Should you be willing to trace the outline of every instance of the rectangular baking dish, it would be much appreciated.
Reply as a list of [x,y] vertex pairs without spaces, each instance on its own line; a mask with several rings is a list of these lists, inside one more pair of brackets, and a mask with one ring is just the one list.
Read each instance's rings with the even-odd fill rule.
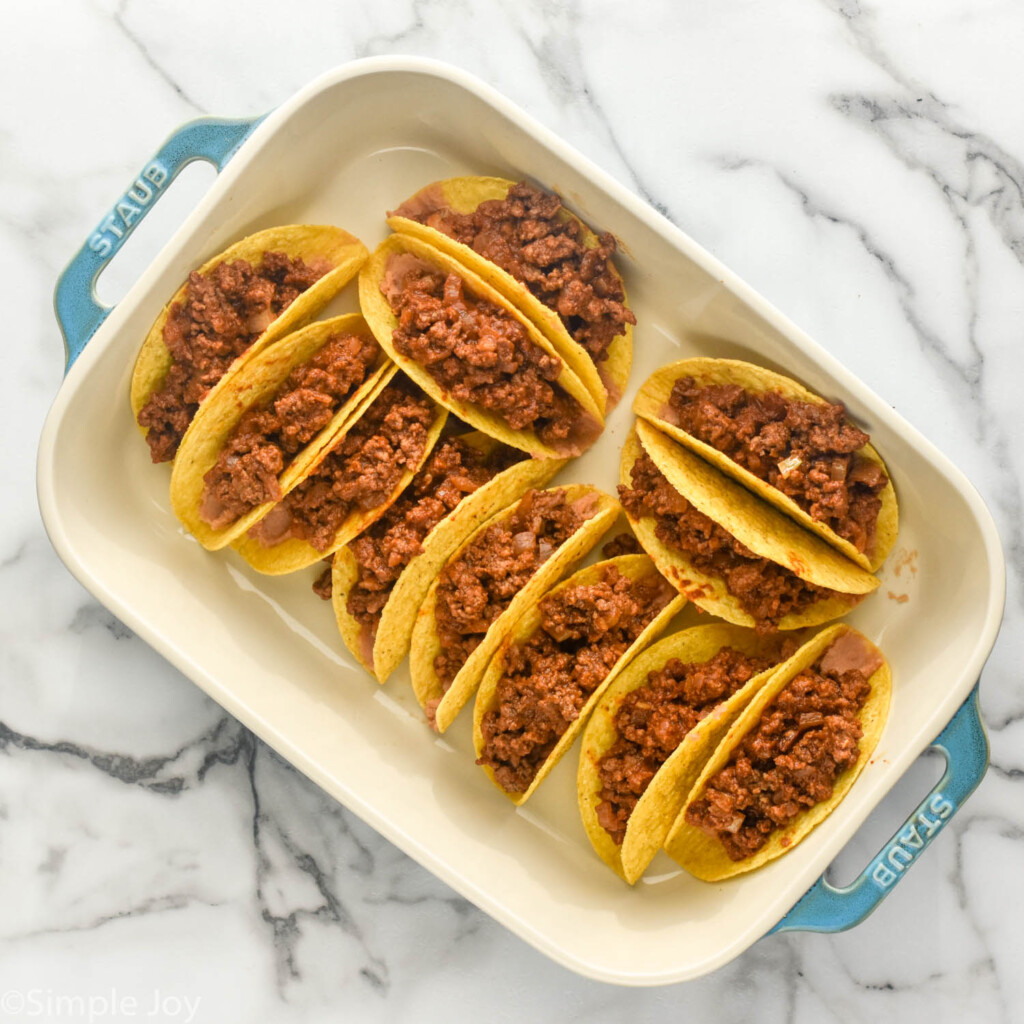
[[[987,766],[987,746],[972,690],[997,634],[1004,596],[1004,563],[992,519],[975,491],[950,462],[839,363],[678,229],[483,83],[452,67],[415,58],[382,58],[351,63],[321,77],[263,120],[194,122],[173,135],[101,222],[60,280],[55,301],[68,346],[69,370],[44,427],[38,454],[38,500],[51,541],[68,568],[103,604],[296,767],[448,884],[555,960],[587,976],[621,984],[652,985],[694,978],[729,961],[773,928],[846,928],[870,912],[976,785]],[[185,535],[168,508],[168,467],[151,465],[127,404],[129,374],[141,340],[162,306],[190,270],[240,236],[280,222],[319,222],[341,224],[372,247],[387,234],[383,213],[427,182],[463,172],[533,178],[558,191],[589,223],[614,232],[623,242],[622,270],[638,321],[632,383],[598,443],[559,477],[614,491],[619,450],[632,422],[630,404],[636,388],[658,365],[696,353],[747,358],[791,374],[824,396],[844,401],[889,463],[901,505],[901,535],[878,594],[849,617],[889,655],[895,677],[891,716],[875,756],[844,803],[806,842],[769,867],[722,885],[698,883],[661,854],[640,884],[630,890],[593,855],[578,818],[574,789],[576,757],[571,753],[527,806],[517,811],[497,794],[473,761],[468,713],[441,739],[426,729],[402,669],[381,689],[347,656],[328,607],[310,593],[313,571],[276,579],[257,575],[231,552],[211,554]],[[186,163],[205,158],[223,171],[206,196],[116,309],[99,306],[93,286],[100,271]],[[906,768],[932,740],[947,753],[947,775],[851,887],[838,891],[820,877],[828,864]],[[336,309],[356,308],[351,286]],[[909,595],[903,604],[885,599],[890,588]]]

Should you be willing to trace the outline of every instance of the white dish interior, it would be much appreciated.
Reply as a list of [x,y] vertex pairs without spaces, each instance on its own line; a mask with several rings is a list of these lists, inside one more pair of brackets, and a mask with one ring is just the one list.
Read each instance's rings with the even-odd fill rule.
[[[990,516],[965,478],[875,395],[679,231],[497,95],[460,72],[423,61],[388,59],[351,64],[318,80],[267,119],[88,345],[56,398],[41,441],[38,484],[41,508],[54,546],[72,571],[105,605],[303,772],[456,889],[555,959],[589,976],[629,984],[657,984],[699,976],[734,957],[769,929],[817,877],[901,773],[950,718],[973,684],[996,637],[1004,587],[1002,558]],[[899,542],[882,575],[882,587],[848,619],[885,649],[895,672],[890,720],[875,757],[841,807],[802,846],[764,870],[719,886],[697,882],[661,854],[635,889],[627,888],[593,854],[578,818],[574,788],[578,744],[524,809],[513,809],[473,763],[469,709],[442,739],[426,728],[402,667],[383,689],[358,668],[337,634],[330,607],[310,592],[316,569],[279,579],[259,576],[232,553],[208,553],[182,531],[169,509],[169,466],[153,466],[128,410],[128,379],[140,342],[159,310],[190,270],[240,236],[280,222],[333,222],[357,234],[371,248],[385,236],[384,212],[433,179],[465,172],[532,177],[558,191],[591,224],[618,234],[624,249],[620,264],[638,321],[631,385],[597,445],[557,479],[588,481],[614,493],[620,447],[633,420],[629,405],[637,387],[658,365],[696,354],[746,358],[788,373],[823,395],[844,401],[887,460],[902,508]],[[357,308],[352,285],[328,312]]]

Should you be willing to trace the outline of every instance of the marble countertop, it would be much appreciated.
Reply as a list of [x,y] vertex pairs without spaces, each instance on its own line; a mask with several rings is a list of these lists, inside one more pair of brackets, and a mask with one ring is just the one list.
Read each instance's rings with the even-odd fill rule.
[[[3,641],[0,724],[0,1019],[221,1021],[448,1020],[470,1010],[482,1019],[793,1021],[1024,1021],[1024,750],[1022,473],[1024,469],[1024,119],[1020,116],[1024,7],[1010,2],[799,0],[786,4],[543,2],[472,5],[450,0],[396,0],[279,4],[52,0],[9,10],[1,50],[0,248],[10,329],[2,359],[13,405],[3,437],[10,470],[1,512],[0,589]],[[662,211],[839,357],[953,459],[975,483],[997,519],[1009,566],[1006,623],[983,678],[982,703],[992,745],[992,768],[976,795],[871,919],[847,934],[770,937],[709,978],[657,990],[626,990],[581,979],[545,959],[420,868],[282,761],[95,602],[66,572],[45,538],[33,488],[36,437],[62,375],[62,348],[51,305],[55,276],[143,161],[178,123],[201,114],[248,115],[270,109],[319,72],[362,55],[405,52],[449,60],[483,77]],[[212,170],[189,169],[100,282],[104,299],[122,295],[212,179]],[[855,872],[939,774],[935,759],[912,769],[843,857],[841,875]]]

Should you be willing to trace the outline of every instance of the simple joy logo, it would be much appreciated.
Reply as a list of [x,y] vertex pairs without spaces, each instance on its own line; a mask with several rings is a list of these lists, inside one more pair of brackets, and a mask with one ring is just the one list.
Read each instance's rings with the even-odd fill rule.
[[59,992],[50,989],[32,988],[24,990],[12,989],[0,994],[0,1020],[30,1019],[80,1021],[90,1024],[136,1019],[195,1024],[203,997],[179,995],[155,989],[148,993],[127,993],[113,987],[104,992],[81,993]]
[[108,256],[119,242],[130,232],[132,226],[142,215],[145,209],[168,182],[169,172],[165,165],[158,160],[153,160],[147,165],[129,188],[119,199],[88,240],[88,247],[102,257]]
[[927,844],[942,828],[952,815],[954,808],[953,803],[940,793],[934,793],[924,808],[918,811],[901,832],[897,834],[883,852],[871,873],[871,877],[880,888],[887,889],[895,882]]

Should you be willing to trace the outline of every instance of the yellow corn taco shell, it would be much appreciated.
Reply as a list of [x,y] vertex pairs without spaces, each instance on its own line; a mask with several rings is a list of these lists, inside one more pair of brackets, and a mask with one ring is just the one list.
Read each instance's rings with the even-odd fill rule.
[[[418,612],[410,647],[410,674],[415,695],[430,717],[438,731],[444,733],[474,692],[481,677],[498,646],[520,617],[534,605],[548,588],[593,548],[603,534],[615,521],[621,510],[616,499],[589,485],[573,484],[557,489],[564,492],[566,502],[593,499],[594,512],[541,566],[491,625],[480,644],[472,652],[446,691],[434,668],[435,659],[441,649],[436,626],[436,605],[439,576],[435,578]],[[477,528],[459,547],[449,562],[456,558],[490,525],[511,514],[515,507],[514,503]]]
[[[458,177],[439,181],[425,187],[407,200],[389,216],[388,223],[396,232],[417,237],[455,258],[461,264],[473,270],[524,312],[535,323],[597,400],[602,413],[607,413],[617,404],[627,384],[632,360],[633,328],[628,323],[610,345],[605,359],[596,366],[585,349],[573,339],[558,313],[537,299],[527,286],[468,246],[435,229],[411,218],[445,208],[460,214],[472,213],[483,201],[503,200],[516,182],[498,177]],[[589,249],[597,248],[599,237],[579,218],[563,207],[558,216],[564,222],[574,221],[580,226],[582,243]]]
[[[360,314],[348,314],[312,324],[286,337],[245,362],[225,385],[203,402],[183,438],[173,465],[170,492],[171,504],[178,518],[206,549],[215,550],[225,546],[241,535],[273,507],[274,501],[259,505],[226,527],[214,529],[200,517],[206,474],[217,462],[228,438],[245,413],[273,395],[294,368],[307,362],[335,335],[352,333],[372,337]],[[331,421],[285,468],[277,479],[283,495],[305,477],[306,472],[360,408],[390,366],[395,373],[393,365],[381,349],[376,367],[371,370],[366,379],[338,409]]]
[[665,841],[703,767],[736,718],[774,674],[777,666],[757,675],[703,719],[687,735],[654,776],[630,816],[622,846],[618,846],[597,819],[603,786],[598,769],[600,760],[619,738],[614,719],[626,695],[646,684],[649,673],[661,670],[670,659],[677,658],[686,664],[707,662],[726,646],[751,656],[773,656],[781,643],[779,636],[763,636],[744,628],[722,623],[694,627],[666,637],[635,658],[610,686],[594,710],[583,736],[577,779],[579,807],[585,830],[597,854],[621,877],[632,885],[639,879]]
[[[620,469],[620,481],[631,487],[630,468],[644,450],[674,487],[697,509],[714,520],[759,557],[770,559],[812,584],[840,592],[838,596],[822,599],[798,612],[791,612],[778,621],[778,629],[789,630],[818,625],[849,613],[857,598],[878,588],[879,580],[719,471],[641,420],[624,445]],[[704,610],[737,625],[756,626],[755,620],[726,589],[724,580],[698,571],[684,553],[666,545],[655,535],[655,520],[650,517],[636,519],[627,515],[639,541],[664,574],[686,596]]]
[[[762,848],[742,861],[731,861],[719,840],[685,822],[685,806],[676,820],[666,842],[666,851],[685,869],[702,880],[717,881],[756,869],[792,849],[836,808],[870,759],[884,729],[890,705],[892,683],[891,670],[883,655],[883,664],[870,676],[871,691],[858,717],[863,731],[858,762],[836,778],[831,797],[803,811],[785,828],[776,829]],[[861,634],[844,624],[838,624],[820,633],[807,643],[773,675],[732,725],[703,768],[686,802],[686,806],[701,798],[709,780],[729,762],[738,745],[749,731],[756,726],[767,708],[797,674],[810,666],[840,637],[852,633],[881,657],[881,652]]]
[[[364,265],[359,276],[360,303],[363,314],[381,345],[392,359],[428,394],[470,425],[496,439],[539,458],[559,458],[579,454],[591,444],[603,428],[603,416],[598,403],[563,358],[529,318],[480,276],[448,255],[412,236],[392,235],[379,246]],[[392,255],[407,253],[443,270],[460,276],[471,293],[507,310],[525,327],[531,341],[550,355],[561,360],[563,368],[556,383],[580,404],[578,436],[570,439],[562,451],[542,442],[534,430],[512,430],[497,413],[454,398],[418,363],[398,353],[393,344],[392,335],[399,323],[380,287],[385,277],[388,260]]]
[[[205,276],[220,264],[242,259],[258,266],[265,252],[282,252],[294,259],[300,257],[307,263],[322,259],[328,261],[333,268],[299,296],[276,318],[226,373],[225,377],[268,345],[311,320],[358,271],[368,255],[366,248],[356,237],[338,227],[318,225],[286,225],[263,230],[240,240],[201,266],[197,273]],[[145,338],[134,367],[130,390],[130,399],[133,417],[137,418],[153,392],[161,386],[172,363],[171,355],[163,339],[163,330],[172,306],[185,300],[188,287],[187,280],[177,291],[161,312]],[[140,427],[145,436],[148,429]]]
[[[882,503],[877,522],[873,551],[863,553],[824,523],[814,519],[791,498],[734,461],[727,455],[683,430],[669,419],[668,401],[674,384],[680,378],[693,377],[699,386],[710,385],[735,384],[757,395],[772,391],[782,394],[785,398],[825,405],[825,400],[789,378],[759,366],[744,361],[701,357],[676,362],[660,368],[646,381],[634,400],[632,411],[735,479],[834,547],[866,570],[873,571],[882,565],[895,543],[898,530],[898,505],[891,477],[879,496]],[[881,467],[889,475],[884,463],[874,448],[868,443],[857,454]]]
[[[340,633],[346,645],[364,667],[383,684],[408,652],[416,614],[432,582],[456,549],[470,533],[521,497],[528,489],[542,487],[566,464],[564,459],[527,459],[504,470],[463,499],[423,540],[420,552],[403,569],[384,606],[374,636],[347,611],[347,598],[359,575],[358,563],[348,545],[335,554],[332,571],[332,602]],[[499,442],[478,432],[462,435],[463,440],[487,454],[496,448]]]
[[[631,660],[660,634],[685,605],[685,598],[680,595],[671,600],[648,624],[612,667],[605,679],[590,696],[580,711],[579,716],[562,736],[540,767],[528,789],[521,793],[510,793],[500,785],[491,766],[482,766],[495,786],[517,806],[523,804],[534,792],[573,744],[602,696]],[[482,728],[484,716],[495,704],[497,688],[505,670],[505,655],[511,644],[528,640],[541,627],[540,598],[519,620],[504,641],[485,672],[477,692],[474,710],[474,745],[478,758],[482,755],[485,743]],[[542,597],[546,597],[572,586],[599,582],[606,567],[614,566],[625,576],[635,581],[658,571],[653,562],[647,555],[635,554],[621,556],[596,563],[581,570],[564,580]]]
[[[384,514],[401,493],[428,457],[442,430],[447,418],[447,410],[434,403],[435,416],[429,429],[423,453],[417,465],[406,469],[386,500],[376,507],[367,511],[353,510],[339,527],[330,545],[323,552],[301,538],[291,537],[271,546],[266,546],[244,533],[232,543],[232,547],[257,571],[270,575],[280,575],[295,571],[316,563],[345,545]],[[330,445],[323,446],[315,459],[308,464],[301,479],[293,485],[292,490],[315,472],[323,461],[342,440],[385,389],[397,372],[397,368],[391,363],[364,399],[361,405],[334,436]]]

